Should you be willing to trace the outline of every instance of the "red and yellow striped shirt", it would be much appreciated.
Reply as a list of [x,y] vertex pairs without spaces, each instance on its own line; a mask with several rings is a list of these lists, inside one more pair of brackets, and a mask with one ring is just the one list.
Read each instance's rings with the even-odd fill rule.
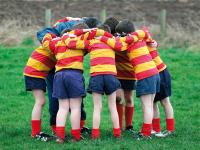
[[39,48],[35,49],[28,60],[28,61],[24,69],[24,75],[27,76],[39,78],[45,79],[49,71],[53,68],[54,68],[56,62],[55,59],[54,55],[49,51],[45,50],[41,45]]
[[147,43],[148,49],[153,60],[156,65],[157,68],[159,72],[164,71],[162,70],[166,69],[167,66],[166,66],[158,54],[157,48],[154,48],[150,46],[149,47]]
[[[151,41],[152,40],[148,32],[146,32],[142,30],[139,30],[128,36],[120,38],[110,38],[102,37],[101,40],[102,41],[106,43],[110,46],[115,49],[119,49],[121,47],[127,47],[128,52],[127,53],[130,61],[134,69],[135,76],[137,80],[141,80],[159,73],[154,62],[153,61],[146,45],[146,40],[149,41]],[[124,44],[124,42],[129,43],[129,44],[132,43],[132,44],[128,46],[129,45]]]
[[136,80],[135,75],[134,69],[127,55],[127,51],[123,51],[125,52],[115,52],[115,58],[117,73],[117,77],[118,79],[129,80]]
[[[102,74],[110,74],[115,75],[117,74],[116,70],[115,61],[115,53],[112,48],[103,42],[100,42],[102,41],[96,39],[88,40],[81,40],[77,38],[76,39],[72,39],[68,38],[65,43],[66,43],[69,48],[78,49],[88,49],[88,51],[90,55],[90,72],[91,76],[94,76]],[[125,47],[121,47],[122,50]]]
[[154,62],[148,50],[146,43],[146,41],[142,40],[138,40],[140,41],[131,44],[128,48],[128,56],[130,61],[134,68],[136,78],[138,79],[136,80],[141,80],[152,76],[158,74],[158,71]]
[[55,56],[55,57],[57,61],[55,66],[56,70],[56,72],[65,69],[78,69],[83,71],[83,64],[84,50],[75,50],[69,49],[66,45],[64,41],[68,35],[64,35],[63,37],[54,39],[52,41],[52,37],[53,38],[51,34],[46,34],[44,38],[42,43],[43,47],[52,51]]

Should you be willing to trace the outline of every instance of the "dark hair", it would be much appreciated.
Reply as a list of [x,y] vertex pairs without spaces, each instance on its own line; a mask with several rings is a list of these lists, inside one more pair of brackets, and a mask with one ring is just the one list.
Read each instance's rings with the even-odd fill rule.
[[101,29],[107,32],[111,33],[110,27],[106,24],[102,24],[96,27],[100,29]]
[[63,34],[71,31],[72,30],[67,28],[63,30],[62,31],[60,35],[62,36]]
[[80,23],[79,23],[73,26],[73,29],[88,29],[89,28],[88,25],[82,22]]
[[113,34],[115,34],[115,29],[117,25],[119,22],[116,18],[112,17],[110,17],[106,19],[104,23],[105,24],[106,24],[110,27],[112,35]]
[[130,21],[130,20],[124,19],[126,20],[123,20],[120,22],[119,23],[116,27],[116,29],[115,27],[116,32],[121,34],[126,33],[127,34],[135,31],[135,28],[133,22]]
[[84,19],[86,24],[87,24],[89,28],[94,28],[98,26],[99,23],[100,25],[100,22],[97,18],[93,17],[84,17],[86,18],[82,18]]

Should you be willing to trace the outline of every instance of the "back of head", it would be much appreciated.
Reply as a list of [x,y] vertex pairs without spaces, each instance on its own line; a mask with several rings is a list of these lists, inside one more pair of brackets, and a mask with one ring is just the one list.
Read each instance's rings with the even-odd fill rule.
[[116,27],[115,29],[117,33],[121,34],[125,34],[123,33],[127,34],[135,31],[135,28],[133,22],[130,21],[130,20],[124,19],[126,20],[123,20],[120,22],[119,23]]
[[110,17],[106,19],[104,23],[105,24],[106,24],[110,27],[112,35],[113,34],[115,34],[115,29],[117,25],[119,22],[116,18],[112,17]]
[[80,22],[82,23],[79,23],[73,26],[73,29],[89,29],[88,25],[86,23]]
[[109,33],[111,33],[110,27],[106,24],[102,24],[96,27],[99,29],[101,29]]
[[98,26],[99,23],[100,25],[100,22],[97,18],[93,17],[84,17],[86,18],[82,18],[84,19],[86,24],[87,24],[89,28],[94,28]]

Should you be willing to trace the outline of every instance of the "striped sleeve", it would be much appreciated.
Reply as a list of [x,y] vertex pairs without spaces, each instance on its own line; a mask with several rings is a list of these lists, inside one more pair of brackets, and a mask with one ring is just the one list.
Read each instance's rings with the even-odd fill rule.
[[100,40],[108,45],[113,48],[113,50],[119,51],[123,51],[127,50],[128,46],[128,44],[122,41],[121,38],[111,38],[104,36],[103,35],[100,39]]
[[69,38],[71,37],[67,38],[66,38],[64,42],[65,42],[66,46],[71,49],[80,49],[78,50],[83,49],[88,49],[89,43],[89,41],[87,40],[80,40],[80,38],[79,37],[75,38]]
[[[52,39],[56,37],[55,35],[51,33],[47,33],[44,37],[42,41],[42,44],[43,48],[48,49],[48,50],[52,48],[55,47],[55,44],[54,46],[51,44]],[[52,46],[53,46],[53,47],[52,47]]]
[[150,34],[148,30],[137,30],[130,35],[132,36],[138,36],[136,37],[140,40],[152,41],[151,35]]

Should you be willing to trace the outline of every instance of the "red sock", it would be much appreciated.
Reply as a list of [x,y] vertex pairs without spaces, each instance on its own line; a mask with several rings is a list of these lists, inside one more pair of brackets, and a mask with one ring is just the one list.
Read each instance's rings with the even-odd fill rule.
[[92,138],[93,140],[99,138],[100,136],[100,132],[99,128],[97,129],[92,129]]
[[83,121],[82,119],[80,122],[80,128],[82,129],[84,127],[85,123],[84,119]]
[[148,136],[151,135],[152,125],[153,124],[149,124],[143,123],[141,132],[144,136]]
[[51,125],[52,133],[56,133],[56,125]]
[[120,137],[121,136],[121,132],[120,128],[113,128],[113,133],[114,137]]
[[80,139],[80,129],[72,129],[71,132],[72,137],[77,141],[81,140]]
[[132,126],[132,120],[134,112],[134,107],[127,107],[126,105],[125,110],[125,115],[126,127]]
[[32,120],[32,137],[34,137],[41,132],[41,120]]
[[62,139],[65,139],[65,127],[58,127],[57,125],[56,130],[56,136]]
[[123,111],[123,106],[124,105],[120,104],[115,105],[117,106],[117,110],[119,118],[119,124],[121,129],[122,129],[122,125]]
[[161,131],[160,120],[160,118],[153,118],[152,122],[152,126],[154,131],[159,132]]
[[172,119],[166,119],[166,129],[169,131],[174,131],[174,118],[170,118]]

